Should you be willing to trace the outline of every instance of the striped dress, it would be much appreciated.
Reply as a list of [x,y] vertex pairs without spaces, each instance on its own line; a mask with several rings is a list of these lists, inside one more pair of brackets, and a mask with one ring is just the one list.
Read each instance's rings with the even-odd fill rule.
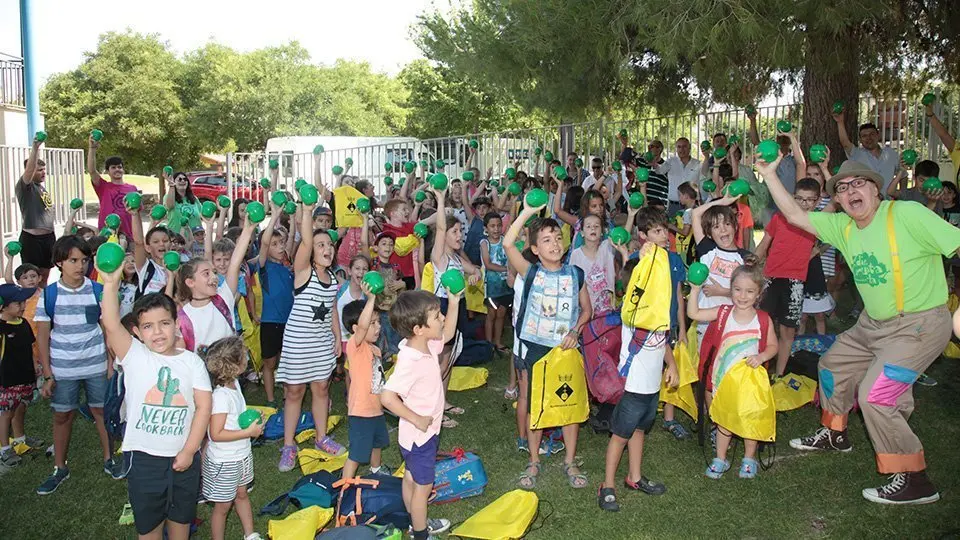
[[327,380],[335,369],[336,357],[334,353],[334,336],[332,324],[336,306],[338,283],[333,273],[327,269],[330,284],[321,283],[316,271],[312,269],[308,283],[294,290],[295,296],[293,306],[285,327],[280,359],[276,375],[276,381],[289,384],[301,384]]

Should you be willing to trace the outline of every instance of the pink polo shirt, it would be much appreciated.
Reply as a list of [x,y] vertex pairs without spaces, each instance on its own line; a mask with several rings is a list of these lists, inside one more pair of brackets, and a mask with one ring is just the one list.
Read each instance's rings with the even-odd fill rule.
[[400,446],[407,450],[411,450],[414,444],[421,446],[434,436],[440,433],[444,402],[443,384],[438,357],[444,346],[443,340],[433,340],[428,342],[430,353],[426,354],[407,346],[405,339],[400,342],[396,367],[383,389],[396,393],[410,410],[420,415],[433,417],[433,421],[426,432],[422,432],[414,425],[403,419],[399,421],[398,441]]

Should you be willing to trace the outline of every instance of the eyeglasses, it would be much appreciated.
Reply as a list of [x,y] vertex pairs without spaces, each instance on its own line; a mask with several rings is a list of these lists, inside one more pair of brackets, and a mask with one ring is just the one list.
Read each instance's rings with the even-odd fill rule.
[[864,186],[869,180],[861,177],[857,177],[849,182],[839,183],[835,184],[835,193],[840,194],[845,192],[851,187],[856,188],[860,188]]
[[817,198],[794,197],[794,198],[797,202],[811,204],[816,204],[819,200],[819,198]]
[[594,170],[601,170],[604,168],[601,166],[592,166],[591,169]]

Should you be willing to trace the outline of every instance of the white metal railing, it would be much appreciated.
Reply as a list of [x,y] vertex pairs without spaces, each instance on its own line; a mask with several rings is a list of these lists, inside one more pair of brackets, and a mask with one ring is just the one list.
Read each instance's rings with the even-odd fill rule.
[[[84,198],[85,181],[84,172],[84,151],[77,149],[46,148],[41,150],[40,158],[46,163],[46,178],[44,185],[52,198],[56,224],[63,224],[71,212],[69,204],[73,198]],[[20,230],[22,223],[22,217],[15,193],[15,186],[24,171],[24,164],[30,153],[30,148],[24,147],[0,146],[0,217],[3,229],[7,233]],[[86,219],[85,209],[81,209],[80,219]]]
[[[372,182],[378,194],[384,194],[385,163],[389,162],[397,166],[410,159],[426,160],[430,171],[436,170],[434,164],[439,159],[445,163],[445,172],[452,177],[459,177],[465,168],[470,139],[476,139],[479,144],[475,165],[483,171],[491,167],[497,176],[519,161],[521,170],[533,170],[534,149],[539,147],[554,154],[555,158],[564,163],[566,153],[575,152],[586,161],[595,156],[608,162],[618,157],[620,146],[617,136],[621,129],[626,129],[632,145],[642,152],[652,139],[663,142],[666,155],[673,155],[675,142],[680,136],[691,140],[693,154],[698,154],[700,141],[710,139],[714,133],[737,134],[749,152],[752,147],[747,138],[749,122],[744,108],[618,121],[599,120],[591,122],[496,131],[325,151],[321,157],[322,178],[329,184],[333,165],[344,165],[348,157],[354,161],[347,173]],[[871,122],[877,125],[882,142],[899,151],[909,148],[916,149],[922,158],[945,161],[948,154],[926,120],[923,106],[919,101],[904,97],[886,99],[864,96],[860,99],[857,124]],[[228,155],[228,162],[235,158],[241,170],[266,173],[266,159],[281,158],[280,185],[292,185],[296,178],[312,178],[314,155],[290,153],[270,156],[261,153]],[[757,108],[757,124],[760,139],[775,137],[777,120],[789,119],[798,130],[801,126],[802,104],[778,105]],[[956,100],[944,104],[939,97],[934,110],[950,132],[960,135],[960,114]],[[818,141],[802,141],[805,148]],[[404,174],[395,172],[392,176],[395,181]],[[545,169],[541,160],[540,173]]]

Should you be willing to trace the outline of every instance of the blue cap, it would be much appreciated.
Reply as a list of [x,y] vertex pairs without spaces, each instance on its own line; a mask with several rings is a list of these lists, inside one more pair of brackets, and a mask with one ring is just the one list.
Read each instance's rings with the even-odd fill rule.
[[0,297],[4,306],[14,302],[23,302],[29,299],[35,294],[36,290],[35,288],[23,288],[15,284],[0,284]]

